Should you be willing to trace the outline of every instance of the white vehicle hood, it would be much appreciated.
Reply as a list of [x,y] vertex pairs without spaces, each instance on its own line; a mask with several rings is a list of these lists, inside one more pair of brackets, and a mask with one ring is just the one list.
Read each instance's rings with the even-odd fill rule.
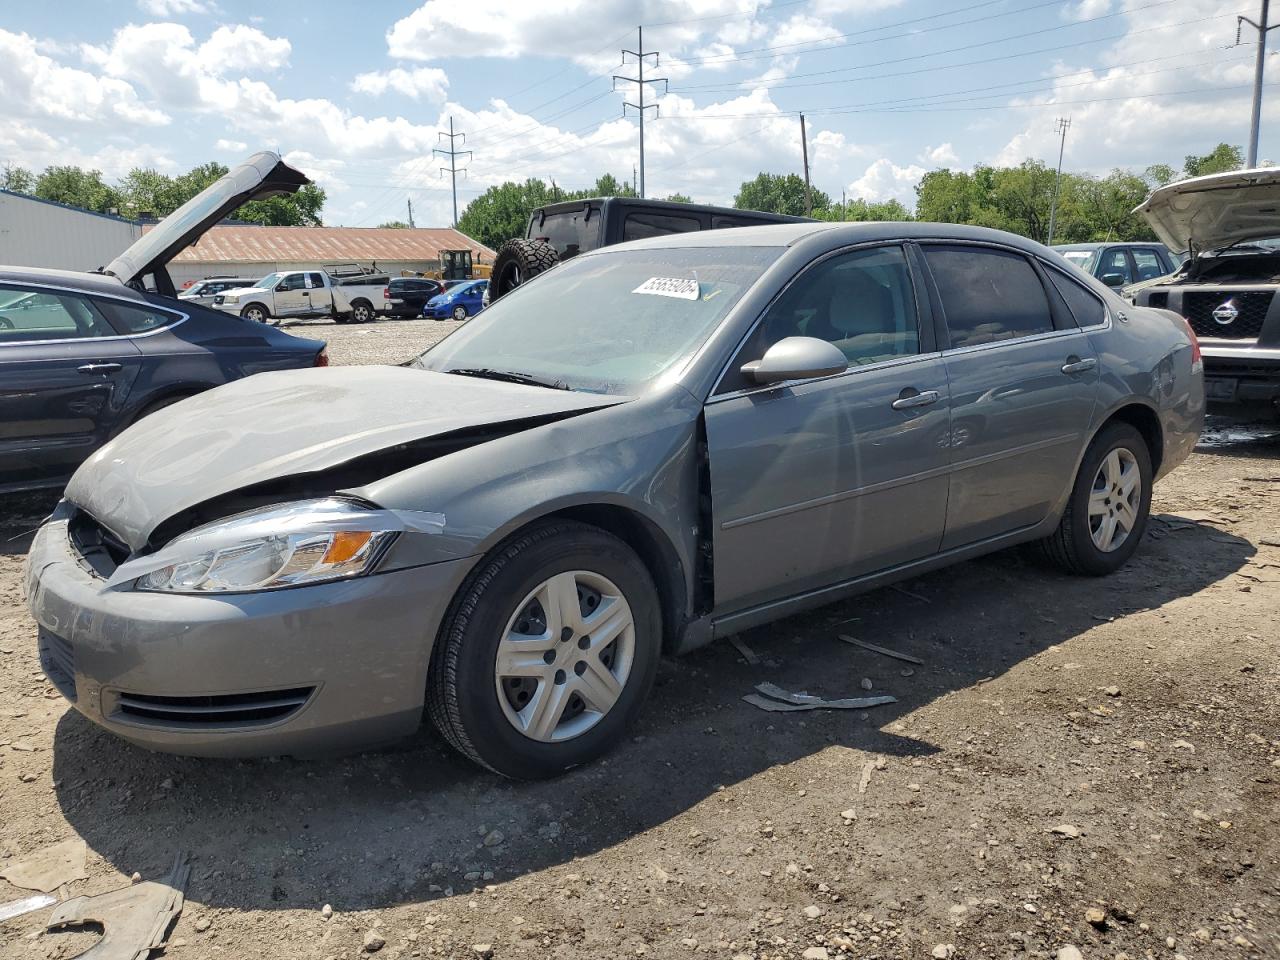
[[230,288],[223,291],[220,295],[224,297],[250,295],[258,295],[270,292],[270,288],[257,286],[249,286],[251,287]]
[[1186,252],[1193,246],[1196,251],[1218,249],[1240,241],[1280,236],[1280,168],[1260,168],[1211,175],[1179,181],[1157,189],[1133,212],[1142,214],[1160,239],[1170,250],[1180,253]]

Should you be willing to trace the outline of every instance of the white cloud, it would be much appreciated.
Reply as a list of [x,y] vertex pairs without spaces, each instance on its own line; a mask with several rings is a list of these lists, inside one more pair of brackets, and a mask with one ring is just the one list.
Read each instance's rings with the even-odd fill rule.
[[913,207],[915,202],[915,186],[927,171],[924,167],[914,164],[900,167],[887,158],[880,158],[868,166],[861,177],[849,184],[847,190],[851,199],[862,199],[872,202],[894,199],[898,200],[909,208]]
[[203,0],[138,0],[139,8],[150,15],[160,17],[167,17],[211,12],[213,5]]
[[0,29],[0,102],[5,104],[5,110],[33,117],[45,117],[82,122],[100,121],[109,118],[130,124],[153,126],[169,123],[169,117],[163,112],[143,103],[132,85],[120,79],[100,77],[86,71],[64,66],[49,57],[35,51],[35,42],[30,36]]
[[1075,3],[1067,5],[1062,12],[1064,18],[1078,21],[1098,17],[1111,12],[1112,0],[1079,0]]
[[286,37],[271,38],[257,28],[244,25],[220,26],[199,49],[196,55],[203,61],[212,61],[210,72],[219,75],[238,70],[249,72],[278,70],[287,64],[291,51],[291,43]]
[[236,153],[242,153],[248,149],[247,144],[241,141],[221,138],[214,142],[215,149],[225,152]]
[[950,142],[946,142],[934,147],[926,146],[920,157],[922,162],[941,167],[957,166],[960,161]]
[[444,70],[433,67],[423,67],[406,70],[402,68],[358,74],[351,83],[351,89],[357,92],[378,96],[391,90],[416,99],[424,99],[435,102],[443,102],[447,96],[448,78]]

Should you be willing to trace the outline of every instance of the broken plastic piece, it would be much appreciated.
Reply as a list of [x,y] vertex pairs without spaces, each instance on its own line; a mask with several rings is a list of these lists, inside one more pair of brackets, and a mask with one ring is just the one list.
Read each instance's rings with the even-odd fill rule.
[[730,634],[728,640],[743,657],[749,665],[758,665],[760,662],[760,657],[736,634]]
[[57,898],[47,893],[42,893],[33,896],[0,904],[0,921],[8,920],[42,908],[57,902]]
[[870,651],[879,653],[886,656],[919,665],[923,665],[924,661],[911,655],[895,651],[878,645],[845,635],[838,635],[840,640]]
[[164,945],[168,931],[181,911],[190,867],[185,852],[179,852],[168,880],[163,882],[147,881],[93,897],[81,896],[62,904],[51,916],[48,925],[49,930],[88,923],[100,924],[105,930],[100,942],[79,956],[79,960],[146,960],[152,950]]
[[0,876],[15,886],[49,893],[68,882],[87,878],[86,866],[87,846],[84,840],[77,837],[54,844],[27,858],[11,865],[1,872]]
[[854,698],[829,700],[804,693],[792,693],[767,682],[756,685],[756,690],[765,695],[750,694],[742,698],[747,702],[763,710],[774,712],[788,712],[821,709],[862,709],[896,702],[896,698],[889,696]]

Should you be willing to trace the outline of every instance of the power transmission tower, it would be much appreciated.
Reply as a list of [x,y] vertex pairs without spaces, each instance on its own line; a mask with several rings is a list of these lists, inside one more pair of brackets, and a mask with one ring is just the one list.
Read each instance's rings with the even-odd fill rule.
[[414,228],[414,224],[412,202],[412,198],[407,198],[408,214],[408,225],[410,228]]
[[1256,56],[1250,134],[1246,167],[1251,168],[1257,166],[1257,158],[1260,128],[1262,92],[1265,63],[1267,34],[1280,25],[1268,25],[1269,9],[1269,0],[1262,0],[1259,22],[1243,16],[1237,16],[1237,45],[1240,41],[1241,24],[1247,23],[1257,31],[1258,41]]
[[639,117],[639,180],[638,197],[645,198],[644,130],[646,109],[654,109],[656,119],[659,108],[657,104],[645,105],[645,85],[649,83],[662,83],[666,92],[667,78],[644,78],[645,59],[653,56],[655,69],[659,64],[659,53],[655,51],[645,52],[643,46],[643,29],[641,25],[638,29],[638,51],[632,51],[624,49],[622,53],[622,66],[627,63],[626,59],[628,55],[635,57],[638,65],[638,76],[635,78],[617,75],[613,75],[613,85],[616,90],[618,81],[636,84],[638,89],[638,105],[624,100],[623,111],[624,117],[628,106],[637,110]]
[[1046,245],[1052,244],[1056,223],[1056,212],[1059,198],[1060,184],[1066,135],[1071,125],[1071,118],[1057,118],[1055,130],[1060,136],[1060,147],[1051,212]]
[[[450,173],[452,181],[453,209],[453,225],[456,229],[458,223],[456,177],[459,170],[457,163],[458,157],[465,156],[469,158],[473,156],[471,150],[457,151],[455,144],[456,139],[461,138],[465,144],[465,133],[454,133],[453,118],[449,119],[450,133],[446,134],[442,132],[437,135],[441,138],[448,138],[450,146],[447,150],[440,147],[434,148],[433,154],[449,157],[450,162],[449,166],[440,168],[442,174],[446,172]],[[465,176],[465,166],[462,170]]]
[[812,193],[810,179],[810,175],[807,151],[807,139],[804,113],[800,113],[800,119],[802,142],[802,152],[804,169],[805,189],[805,216],[811,216],[812,212]]

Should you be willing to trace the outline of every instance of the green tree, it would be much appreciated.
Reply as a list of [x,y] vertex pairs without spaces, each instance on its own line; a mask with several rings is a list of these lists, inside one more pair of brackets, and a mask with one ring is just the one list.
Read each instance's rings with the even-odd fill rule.
[[6,164],[0,172],[0,189],[16,193],[30,194],[35,190],[36,178],[31,171],[21,167]]
[[551,187],[542,180],[529,178],[523,184],[510,181],[490,188],[469,203],[459,218],[458,230],[487,246],[495,248],[507,240],[524,235],[530,214],[536,208],[558,200],[569,199],[561,190],[554,197]]
[[984,200],[982,187],[976,175],[961,171],[957,172],[949,169],[940,169],[927,172],[916,186],[916,217],[922,221],[952,223],[969,223]]
[[35,180],[35,195],[42,198],[98,212],[108,212],[122,208],[122,199],[118,192],[103,181],[101,172],[97,170],[84,170],[78,166],[49,166]]
[[391,220],[379,224],[378,227],[382,229],[409,229],[409,224],[400,220]]
[[664,198],[665,202],[688,203],[692,203],[693,201],[689,196],[679,193],[674,193]]
[[1187,155],[1184,161],[1183,172],[1186,177],[1194,177],[1240,169],[1245,165],[1241,147],[1221,142],[1210,153],[1203,155]]
[[[806,190],[804,180],[796,174],[773,174],[761,172],[755,179],[742,183],[734,200],[734,207],[797,216],[805,216],[806,204]],[[830,207],[830,199],[827,194],[815,188],[811,191],[814,215]]]
[[895,199],[876,202],[869,202],[861,198],[842,204],[834,203],[824,210],[815,211],[814,216],[819,219],[831,221],[863,222],[872,221],[907,221],[913,219],[911,212],[901,203]]
[[129,217],[137,217],[143,214],[165,216],[180,204],[173,178],[153,169],[134,168],[120,182],[117,187],[123,201],[121,212]]
[[607,173],[597,178],[594,188],[584,191],[578,191],[570,199],[584,199],[592,197],[611,197],[616,196],[633,197],[637,195],[631,184],[625,181],[620,181],[611,174]]
[[246,203],[233,214],[235,218],[254,223],[279,226],[323,226],[321,213],[326,197],[325,190],[313,183],[305,186],[292,195],[278,196]]
[[1159,163],[1148,166],[1141,176],[1144,181],[1152,189],[1164,186],[1177,179],[1181,175],[1173,167],[1167,164]]

